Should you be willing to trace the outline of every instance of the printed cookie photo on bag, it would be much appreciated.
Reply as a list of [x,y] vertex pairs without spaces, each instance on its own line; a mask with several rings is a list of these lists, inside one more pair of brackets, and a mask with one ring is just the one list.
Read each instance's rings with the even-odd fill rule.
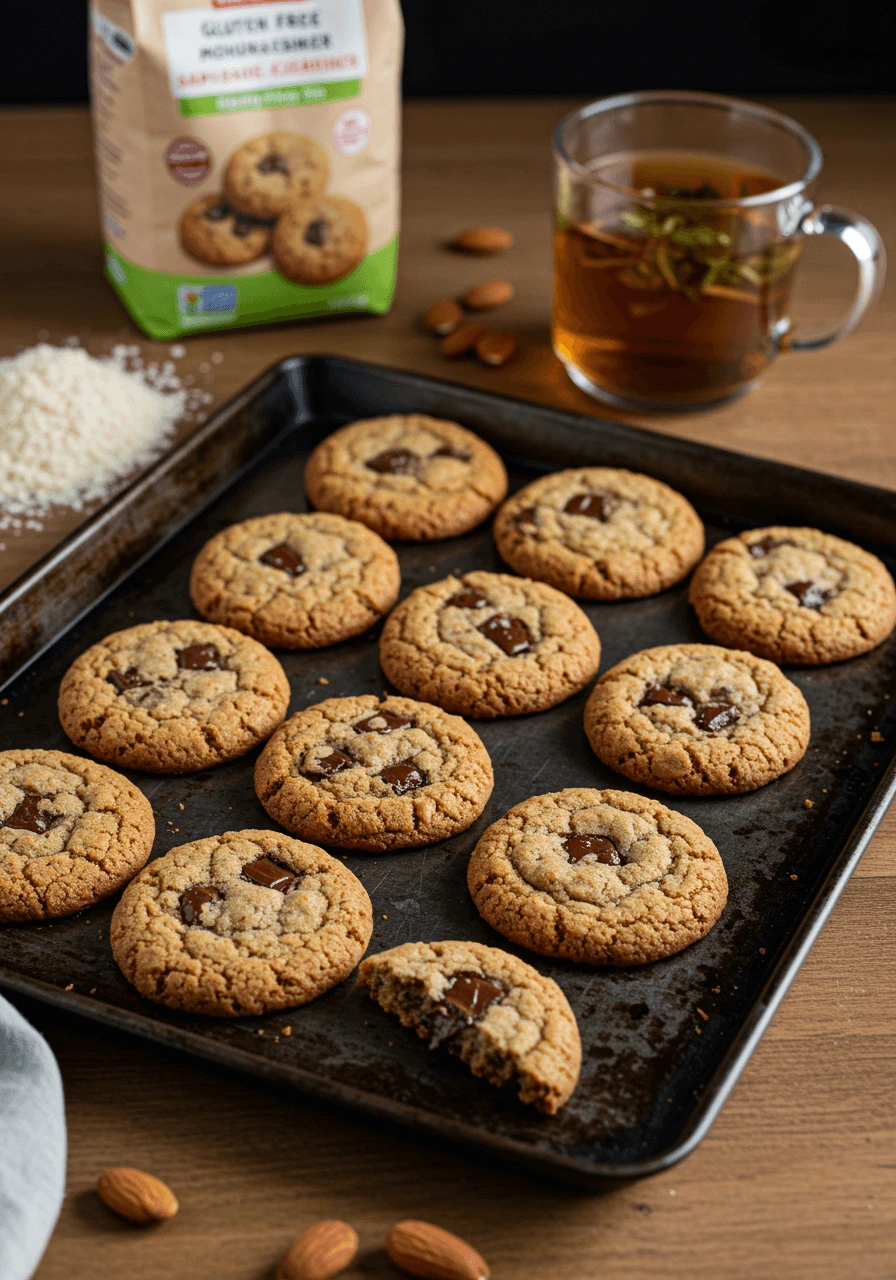
[[391,304],[396,274],[399,200],[400,83],[403,25],[397,0],[91,0],[91,60],[92,109],[108,278],[134,319],[151,338],[169,338],[207,330],[350,312],[385,313]]

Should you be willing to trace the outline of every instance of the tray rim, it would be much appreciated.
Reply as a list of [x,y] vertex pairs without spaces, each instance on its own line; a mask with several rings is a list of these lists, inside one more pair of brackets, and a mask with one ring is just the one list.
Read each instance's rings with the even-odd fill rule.
[[[711,1076],[704,1083],[679,1139],[656,1156],[623,1164],[607,1164],[568,1156],[457,1122],[442,1119],[423,1109],[317,1076],[302,1067],[271,1062],[238,1047],[226,1046],[184,1027],[71,992],[0,965],[0,985],[50,1005],[230,1069],[273,1082],[340,1108],[482,1151],[497,1159],[592,1190],[662,1172],[692,1152],[712,1125],[800,969],[896,794],[896,759],[894,755],[871,794],[743,1022]],[[315,400],[314,372],[322,366],[346,366],[468,396],[485,405],[492,401],[513,404],[577,425],[643,437],[686,456],[743,459],[799,480],[825,481],[860,502],[864,496],[896,506],[896,491],[734,450],[693,441],[616,420],[597,418],[427,375],[336,355],[298,354],[275,361],[191,432],[0,592],[0,614],[98,530],[220,430],[234,413],[256,400],[282,378],[298,372],[312,375],[306,385],[311,418]],[[170,528],[148,552],[121,566],[117,577],[8,676],[3,687],[18,677],[46,650],[174,534]],[[192,520],[220,495],[221,488],[203,496],[182,522]],[[284,435],[303,425],[301,416],[258,449],[256,457]]]

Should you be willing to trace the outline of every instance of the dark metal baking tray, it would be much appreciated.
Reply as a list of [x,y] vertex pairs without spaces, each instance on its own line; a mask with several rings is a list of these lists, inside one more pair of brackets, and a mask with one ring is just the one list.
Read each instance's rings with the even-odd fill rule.
[[[580,1021],[584,1050],[582,1079],[570,1103],[554,1118],[544,1117],[471,1076],[458,1061],[428,1049],[378,1009],[351,979],[312,1004],[284,1015],[220,1021],[178,1015],[141,999],[116,970],[106,941],[112,900],[56,923],[0,929],[0,982],[17,991],[368,1115],[480,1148],[504,1161],[585,1185],[641,1176],[668,1166],[691,1150],[706,1132],[814,940],[894,793],[896,640],[866,656],[830,667],[789,671],[809,700],[814,731],[807,758],[787,776],[749,796],[670,802],[702,825],[719,846],[730,878],[730,901],[708,938],[666,962],[615,972],[522,955],[562,984]],[[624,465],[660,477],[685,492],[702,511],[710,540],[763,521],[810,523],[844,535],[896,563],[896,494],[837,478],[342,359],[304,356],[279,363],[31,571],[0,600],[0,653],[7,705],[0,708],[3,747],[70,747],[57,723],[55,701],[59,680],[75,655],[110,631],[143,621],[191,615],[187,586],[191,560],[205,540],[228,523],[259,513],[304,507],[302,473],[307,450],[329,430],[350,419],[412,409],[460,420],[503,450],[515,485],[545,468],[588,463]],[[369,889],[375,908],[373,951],[414,939],[464,938],[508,946],[479,919],[465,888],[468,855],[485,826],[523,798],[573,785],[631,787],[593,758],[581,729],[585,693],[544,714],[476,724],[495,764],[496,788],[483,818],[463,835],[422,851],[347,859]],[[158,830],[155,852],[222,830],[272,825],[252,792],[252,756],[213,770],[174,779],[133,775],[155,807]],[[585,607],[603,642],[603,668],[648,645],[702,638],[681,586],[649,600]],[[293,710],[328,696],[383,690],[374,635],[327,650],[279,654],[291,681]],[[399,545],[404,590],[472,567],[501,569],[487,526],[459,539],[425,546]]]

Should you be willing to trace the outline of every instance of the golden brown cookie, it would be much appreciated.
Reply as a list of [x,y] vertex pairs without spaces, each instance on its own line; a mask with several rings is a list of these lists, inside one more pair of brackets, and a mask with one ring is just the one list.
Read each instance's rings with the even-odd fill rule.
[[629,792],[572,788],[523,801],[487,829],[475,848],[468,868],[468,885],[479,912],[489,924],[513,942],[545,955],[594,964],[639,965],[672,955],[706,935],[721,914],[727,899],[727,877],[716,846],[695,823],[656,801]]
[[774,526],[751,530],[718,543],[699,566],[690,586],[690,601],[705,632],[720,643],[738,647],[780,663],[818,665],[851,658],[871,650],[886,639],[896,625],[896,588],[889,572],[878,558],[849,542],[812,528]]
[[198,840],[178,847],[151,863],[129,886],[113,914],[110,935],[113,956],[127,979],[147,998],[181,1011],[224,1017],[254,1015],[307,1003],[346,978],[365,952],[372,932],[372,908],[363,885],[347,868],[323,850],[273,831],[243,830]]
[[790,770],[805,756],[810,734],[809,709],[801,692],[774,664],[748,653],[700,643],[656,647],[633,655],[609,670],[598,680],[585,708],[585,731],[596,754],[606,765],[636,782],[674,794],[710,795],[741,793],[759,788]]
[[364,525],[331,513],[283,513],[247,520],[227,528],[206,543],[193,565],[189,592],[197,611],[207,620],[236,628],[266,645],[294,649],[320,648],[359,634],[371,627],[396,603],[400,586],[398,558],[390,546]]
[[500,949],[469,942],[408,943],[367,958],[360,967],[359,978],[374,1000],[429,1042],[430,1048],[444,1047],[493,1085],[515,1087],[520,1100],[552,1116],[567,1102],[577,1085],[581,1063],[581,1045],[576,1019],[560,986],[521,960]]
[[317,197],[324,191],[329,175],[329,164],[325,151],[313,138],[284,131],[273,131],[251,139],[236,149],[227,165],[224,182],[225,196],[237,210],[254,218],[270,221],[279,217],[293,203]]
[[96,902],[119,889],[146,863],[152,848],[155,831],[152,807],[141,791],[126,778],[103,765],[64,752],[37,749],[0,752],[0,921],[28,921],[66,916]]
[[481,814],[494,786],[490,758],[478,735],[462,720],[431,705],[399,697],[358,696],[328,699],[295,714],[273,736],[256,763],[255,791],[270,816],[295,835],[341,847],[380,851],[417,847],[448,838],[468,828]]
[[277,220],[272,235],[271,245],[276,264],[281,274],[298,284],[321,285],[331,283],[349,274],[366,256],[369,240],[369,229],[363,210],[353,201],[337,195],[325,195],[290,205]]
[[180,239],[185,252],[204,264],[222,266],[234,266],[250,262],[267,252],[270,241],[270,226],[239,212],[220,194],[212,194],[197,198],[185,210],[180,221]]
[[387,677],[401,692],[476,719],[529,713],[547,709],[580,691],[597,672],[601,643],[586,614],[564,594],[546,585],[510,575],[476,571],[420,587],[392,611],[381,633],[380,662]]
[[418,413],[362,420],[335,431],[313,450],[306,469],[305,485],[313,506],[361,521],[384,537],[424,542],[456,536],[478,526],[506,495],[507,475],[501,459],[488,444],[457,424]]
[[524,487],[505,502],[495,518],[494,535],[501,557],[519,573],[554,586],[576,597],[610,600],[654,595],[681,580],[699,560],[705,547],[703,525],[690,503],[668,485],[644,475],[614,468],[586,467],[547,474]]
[[229,628],[191,620],[151,622],[113,633],[80,655],[66,672],[60,687],[58,706],[61,725],[72,741],[100,760],[155,773],[192,772],[239,756],[265,740],[285,716],[290,694],[289,683],[278,661],[260,643]]

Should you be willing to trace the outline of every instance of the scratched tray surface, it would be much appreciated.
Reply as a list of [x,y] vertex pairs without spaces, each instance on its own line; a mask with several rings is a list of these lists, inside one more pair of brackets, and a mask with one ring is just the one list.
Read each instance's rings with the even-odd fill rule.
[[[769,981],[801,926],[817,908],[817,898],[890,760],[886,743],[896,739],[893,690],[896,647],[892,640],[868,656],[829,668],[788,671],[809,700],[813,731],[808,757],[790,774],[758,792],[734,798],[669,802],[704,827],[721,851],[730,881],[730,902],[708,938],[662,963],[614,971],[556,962],[513,948],[481,921],[465,888],[467,857],[485,826],[526,797],[571,786],[634,788],[595,760],[582,731],[582,714],[587,692],[542,715],[475,723],[495,764],[495,791],[479,823],[453,840],[423,850],[387,855],[349,854],[348,863],[372,896],[375,921],[371,952],[411,940],[470,939],[514,950],[561,984],[578,1018],[583,1040],[582,1079],[568,1106],[549,1119],[480,1081],[448,1054],[431,1052],[348,981],[302,1009],[260,1018],[215,1021],[178,1015],[141,999],[120,974],[109,953],[108,930],[113,900],[56,923],[0,929],[0,976],[6,985],[340,1103],[490,1149],[500,1156],[580,1181],[646,1172],[681,1155],[736,1074],[737,1040],[775,990]],[[160,618],[191,616],[188,579],[191,561],[207,538],[235,520],[286,509],[304,509],[302,474],[309,444],[340,422],[385,408],[383,391],[357,394],[349,404],[338,377],[332,395],[318,387],[309,413],[299,386],[296,405],[307,420],[235,477],[233,485],[73,627],[6,689],[9,705],[2,709],[3,747],[72,748],[58,726],[55,703],[59,680],[74,656],[112,630]],[[131,774],[152,802],[157,820],[156,856],[178,844],[224,830],[273,826],[251,789],[255,754],[213,770],[174,779]],[[643,602],[583,605],[602,639],[602,670],[636,650],[663,643],[703,640],[680,587]],[[331,696],[384,691],[375,634],[333,648],[309,653],[278,653],[291,681],[292,711]],[[422,584],[474,568],[502,569],[487,526],[462,538],[427,546],[399,545],[404,594]],[[430,383],[428,406],[461,418],[460,391]],[[704,511],[710,543],[751,522]],[[513,463],[512,485],[531,479],[532,471]],[[884,745],[869,740],[874,727],[883,733]],[[293,1034],[274,1039],[288,1023]]]

